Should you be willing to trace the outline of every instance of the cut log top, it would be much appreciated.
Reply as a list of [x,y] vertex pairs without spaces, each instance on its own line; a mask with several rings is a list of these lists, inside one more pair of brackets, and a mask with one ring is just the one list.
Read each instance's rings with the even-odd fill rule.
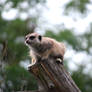
[[30,73],[31,73],[35,76],[38,81],[38,90],[36,91],[31,91],[34,92],[81,92],[80,90],[74,82],[71,77],[69,73],[67,72],[62,64],[58,64],[54,59],[50,59],[42,61],[41,61],[34,65],[29,67],[28,69]]

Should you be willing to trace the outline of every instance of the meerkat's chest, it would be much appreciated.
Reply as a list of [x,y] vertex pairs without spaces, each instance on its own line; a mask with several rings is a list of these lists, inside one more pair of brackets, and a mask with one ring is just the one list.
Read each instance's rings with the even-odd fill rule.
[[51,52],[51,50],[47,50],[49,49],[42,51],[38,52],[34,52],[34,55],[37,57],[39,57],[43,59],[47,59],[49,56]]

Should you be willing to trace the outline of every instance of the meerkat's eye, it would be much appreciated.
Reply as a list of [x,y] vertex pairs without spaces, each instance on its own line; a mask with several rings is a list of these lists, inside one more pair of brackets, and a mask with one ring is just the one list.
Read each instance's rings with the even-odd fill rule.
[[39,34],[38,38],[41,42],[42,39],[42,36],[40,35]]
[[32,40],[36,37],[34,36],[30,36],[29,39]]

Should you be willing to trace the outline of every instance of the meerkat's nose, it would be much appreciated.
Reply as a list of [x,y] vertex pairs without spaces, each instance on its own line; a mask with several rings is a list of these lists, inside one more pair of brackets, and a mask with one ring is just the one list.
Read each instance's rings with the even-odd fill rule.
[[26,44],[30,44],[30,43],[29,39],[26,39],[25,42]]
[[29,39],[31,40],[35,39],[35,36],[30,36]]

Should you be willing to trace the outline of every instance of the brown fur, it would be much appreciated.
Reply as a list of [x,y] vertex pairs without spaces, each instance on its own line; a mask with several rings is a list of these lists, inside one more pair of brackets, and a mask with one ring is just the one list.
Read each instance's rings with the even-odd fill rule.
[[31,40],[29,44],[26,44],[29,46],[30,50],[30,55],[32,58],[32,63],[35,63],[37,60],[39,56],[41,59],[48,59],[48,57],[52,56],[54,59],[54,57],[61,58],[62,56],[62,60],[63,59],[65,52],[65,48],[64,44],[53,39],[48,37],[42,37],[41,41],[38,40],[39,34],[37,33],[31,33],[33,34],[29,34],[25,37],[27,38],[26,41],[31,39],[29,39],[30,36],[34,36],[35,37],[32,41],[34,42],[32,43],[31,44]]

